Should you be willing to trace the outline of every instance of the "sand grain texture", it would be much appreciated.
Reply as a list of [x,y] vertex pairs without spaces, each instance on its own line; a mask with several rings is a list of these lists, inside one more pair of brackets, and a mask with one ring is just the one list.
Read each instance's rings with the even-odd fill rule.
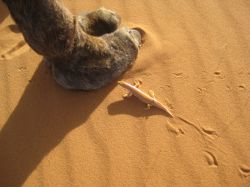
[[[75,14],[85,11],[90,11],[102,6],[116,11],[122,16],[122,26],[139,27],[146,31],[146,39],[135,65],[121,78],[129,82],[139,77],[143,82],[141,89],[146,90],[153,89],[156,97],[172,109],[174,114],[185,120],[170,119],[161,111],[155,108],[144,110],[145,105],[134,97],[124,100],[122,96],[125,90],[114,83],[103,89],[92,92],[75,92],[64,90],[55,83],[41,56],[37,55],[25,42],[9,15],[8,11],[0,0],[0,186],[47,186],[158,186],[249,186],[250,182],[250,117],[249,113],[250,109],[250,4],[248,0],[211,0],[207,1],[189,0],[146,0],[142,1],[128,0],[99,1],[95,0],[65,0],[64,2]],[[173,128],[181,129],[181,133],[176,133]]]

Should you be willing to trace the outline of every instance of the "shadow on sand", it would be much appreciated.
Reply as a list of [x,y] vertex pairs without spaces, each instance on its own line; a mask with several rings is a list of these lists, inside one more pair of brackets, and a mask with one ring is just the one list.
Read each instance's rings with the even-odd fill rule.
[[4,20],[9,14],[9,12],[7,8],[4,3],[0,0],[0,22],[1,24]]
[[148,118],[149,116],[158,115],[163,115],[167,117],[169,117],[169,115],[165,112],[155,107],[150,108],[150,110],[146,109],[147,105],[134,96],[131,96],[131,97],[124,99],[122,99],[113,103],[111,103],[108,107],[108,112],[110,115],[114,115],[125,114],[136,117],[143,117]]
[[38,68],[15,109],[0,132],[0,186],[8,187],[9,186],[21,186],[32,172],[46,155],[62,141],[66,134],[86,121],[90,115],[97,107],[114,87],[114,85],[106,87],[97,91],[87,92],[65,90],[56,84],[52,77],[50,72],[45,63],[41,63]]

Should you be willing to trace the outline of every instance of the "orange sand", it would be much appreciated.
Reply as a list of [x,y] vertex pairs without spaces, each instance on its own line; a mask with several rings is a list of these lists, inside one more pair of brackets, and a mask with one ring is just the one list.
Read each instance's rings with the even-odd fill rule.
[[[133,97],[123,101],[122,95],[126,91],[115,83],[101,90],[87,93],[64,90],[56,84],[41,57],[28,47],[9,15],[5,6],[0,1],[0,172],[0,186],[4,187],[21,185],[29,187],[44,186],[48,187],[61,186],[150,186],[162,187],[169,186],[250,186],[250,100],[250,2],[246,0],[211,0],[207,1],[189,0],[145,0],[141,1],[131,0],[85,0],[65,0],[65,4],[75,13],[92,10],[102,6],[117,11],[123,19],[122,26],[140,27],[146,31],[146,41],[141,50],[135,65],[121,79],[131,82],[137,78],[141,78],[143,82],[141,89],[145,90],[154,89],[157,98],[172,108],[173,113],[182,119],[170,119],[161,111],[154,108],[148,111],[144,110],[145,105]],[[183,133],[176,134],[173,128],[181,128]]]

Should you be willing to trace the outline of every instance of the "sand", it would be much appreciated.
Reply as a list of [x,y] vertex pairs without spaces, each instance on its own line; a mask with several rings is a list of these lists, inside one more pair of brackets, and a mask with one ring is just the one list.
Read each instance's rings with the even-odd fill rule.
[[155,108],[145,111],[145,105],[134,97],[123,100],[122,95],[127,91],[114,83],[95,92],[78,92],[65,90],[56,84],[42,58],[27,45],[11,18],[6,7],[0,1],[0,146],[0,186],[25,186],[29,187],[44,186],[48,187],[63,186],[153,186],[161,187],[170,186],[250,186],[250,117],[249,113],[250,109],[250,4],[248,0],[230,0],[226,1],[216,0],[203,1],[193,0],[147,0],[141,1],[129,0],[123,1],[111,0],[64,0],[65,4],[76,14],[85,11],[90,11],[102,6],[117,11],[122,17],[122,26],[139,27],[146,31],[145,42],[133,67],[120,79],[132,83],[134,79],[141,79],[143,83],[140,88],[145,91],[154,90],[156,98],[169,107],[177,118],[171,119],[162,111]]

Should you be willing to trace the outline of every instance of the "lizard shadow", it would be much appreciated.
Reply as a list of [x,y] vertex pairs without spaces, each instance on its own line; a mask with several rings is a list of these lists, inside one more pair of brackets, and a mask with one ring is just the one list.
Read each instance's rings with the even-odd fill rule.
[[104,99],[113,88],[114,84],[108,86],[99,90],[89,92],[65,90],[55,83],[51,75],[49,68],[42,62],[38,67],[31,80],[24,92],[16,107],[0,131],[0,186],[22,186],[26,180],[47,154],[59,144],[70,131],[84,124],[91,114]]
[[146,117],[154,115],[162,115],[169,116],[165,112],[157,108],[153,107],[148,110],[146,108],[146,104],[137,99],[136,97],[132,96],[131,97],[124,99],[120,100],[110,104],[108,107],[108,113],[111,115],[115,115],[124,114],[131,115],[135,117]]

